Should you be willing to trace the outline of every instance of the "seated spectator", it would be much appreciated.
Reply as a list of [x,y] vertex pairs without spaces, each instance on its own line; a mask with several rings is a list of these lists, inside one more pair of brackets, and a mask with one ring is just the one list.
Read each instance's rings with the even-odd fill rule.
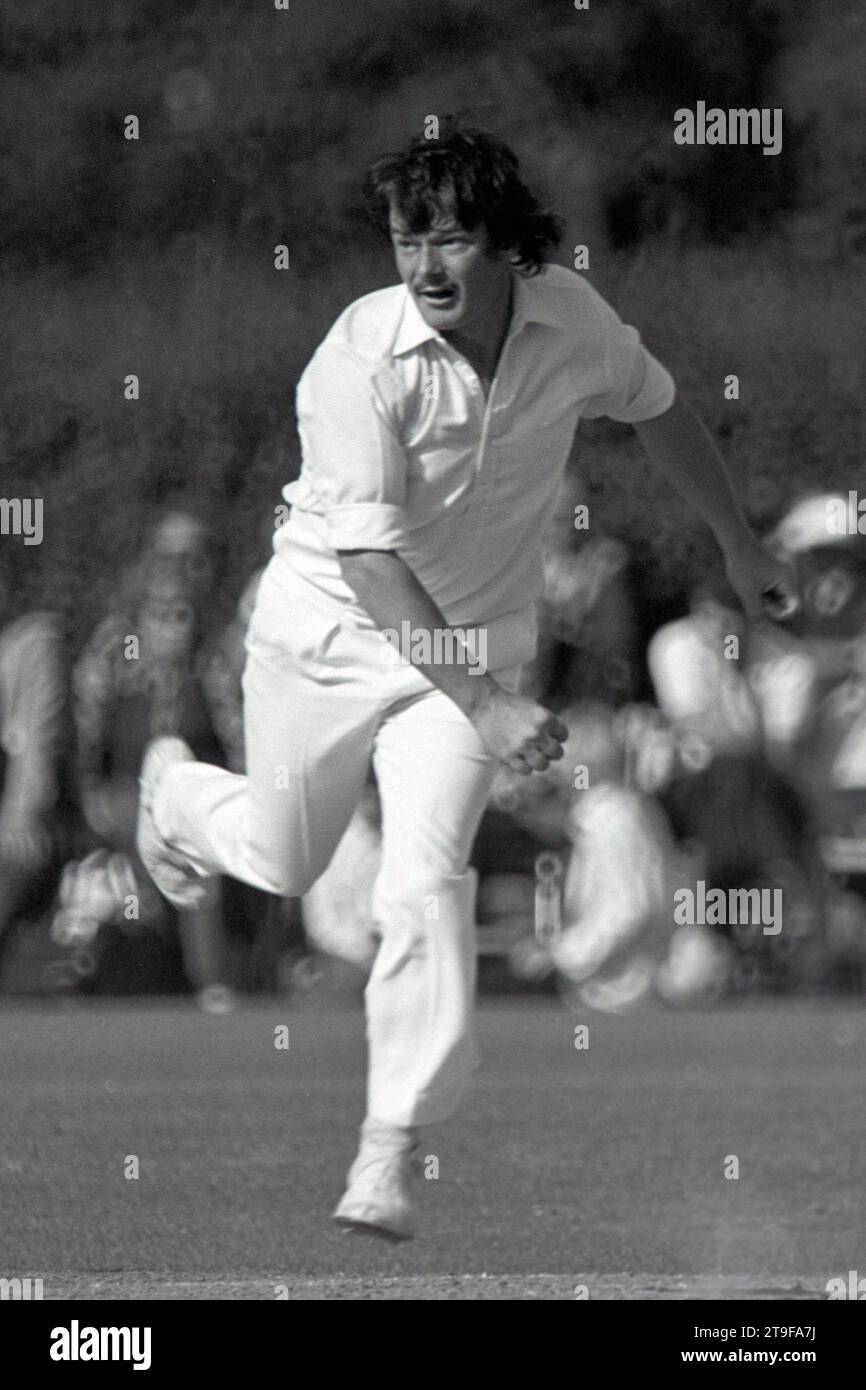
[[46,909],[53,895],[62,860],[74,836],[74,790],[71,786],[69,760],[70,746],[64,638],[60,619],[52,612],[38,611],[14,615],[8,572],[5,565],[0,573],[0,950],[8,949],[14,931],[24,919]]
[[522,943],[514,946],[515,968],[533,966],[536,979],[542,971],[541,957],[546,953],[548,974],[555,966],[563,992],[582,1006],[617,1012],[654,993],[673,1005],[713,998],[729,985],[730,958],[709,933],[696,928],[685,952],[673,925],[675,887],[689,880],[692,861],[675,842],[655,795],[669,780],[675,759],[671,731],[654,707],[634,704],[615,711],[599,702],[577,702],[561,713],[570,730],[563,757],[542,774],[522,779],[501,769],[494,784],[493,799],[532,835],[537,848],[555,848],[562,861],[561,934],[543,951],[532,944],[535,883],[532,864],[524,864],[520,878],[509,867],[482,880],[478,905],[491,922],[494,907],[501,925],[511,927],[522,914]]
[[[714,889],[784,888],[787,917],[784,933],[777,938],[754,930],[717,929],[749,957],[767,984],[795,983],[810,942],[822,931],[822,885],[812,818],[788,771],[770,758],[766,724],[772,680],[767,676],[767,642],[790,641],[753,628],[715,592],[705,588],[694,595],[688,617],[661,627],[649,643],[648,662],[660,709],[671,725],[675,758],[669,783],[660,790],[660,799],[679,844],[692,846],[698,854],[697,876]],[[790,689],[791,662],[777,654],[775,711],[785,703],[777,697],[783,679]],[[758,653],[764,665],[763,689],[755,677]],[[772,727],[777,738],[782,734],[782,722],[777,713]]]
[[[111,613],[99,624],[74,668],[74,702],[83,808],[88,825],[101,842],[127,857],[139,889],[142,910],[157,920],[172,912],[150,889],[135,849],[139,767],[145,746],[155,735],[172,734],[186,739],[200,759],[222,764],[225,757],[203,678],[203,625],[199,606],[205,589],[203,567],[188,568],[186,548],[179,544],[164,557],[159,536],[136,571],[141,587],[122,610]],[[231,1007],[219,882],[215,880],[201,908],[177,914],[186,971],[203,1007],[219,1013]],[[189,531],[180,534],[169,527],[170,540],[189,542]]]
[[189,601],[199,613],[203,613],[215,594],[219,573],[219,548],[214,531],[197,513],[178,502],[161,509],[148,532],[143,550],[133,570],[133,589],[140,593],[157,574],[163,581],[172,582],[187,595]]
[[831,519],[847,516],[848,497],[822,494],[801,499],[781,521],[770,540],[776,549],[796,563],[802,584],[803,606],[789,632],[773,633],[756,655],[754,682],[766,712],[765,723],[774,734],[774,756],[795,782],[814,820],[819,835],[822,860],[831,877],[825,894],[826,946],[829,973],[834,983],[866,984],[866,675],[866,539],[855,529],[830,525]]
[[724,603],[709,585],[693,593],[688,617],[662,626],[649,641],[647,659],[658,708],[676,731],[683,757],[693,763],[695,770],[708,764],[717,753],[751,753],[759,747],[761,731],[757,704],[744,674],[744,664],[740,659],[740,644],[745,642],[745,625],[741,614]]
[[524,688],[553,708],[578,699],[600,699],[614,706],[635,698],[640,688],[640,649],[637,619],[630,586],[628,553],[624,545],[610,536],[591,537],[574,547],[551,542],[545,557],[545,591],[539,606],[539,638],[537,654],[525,673]]

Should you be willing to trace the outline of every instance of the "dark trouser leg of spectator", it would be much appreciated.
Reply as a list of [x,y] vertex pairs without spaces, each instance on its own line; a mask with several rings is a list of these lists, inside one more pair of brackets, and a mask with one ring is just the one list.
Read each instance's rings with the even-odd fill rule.
[[206,1010],[220,1012],[231,1006],[231,993],[228,977],[228,953],[223,919],[219,878],[209,881],[206,897],[202,905],[194,910],[178,912],[178,924],[185,971],[202,1005]]
[[33,898],[39,872],[29,868],[19,867],[13,864],[0,862],[0,966],[2,966],[3,957],[11,944],[14,934],[23,914]]

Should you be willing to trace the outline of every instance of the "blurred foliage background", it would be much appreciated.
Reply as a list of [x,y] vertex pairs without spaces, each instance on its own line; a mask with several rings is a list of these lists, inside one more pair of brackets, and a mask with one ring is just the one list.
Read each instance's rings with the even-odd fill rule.
[[[0,423],[4,495],[45,497],[45,543],[25,550],[16,579],[28,601],[65,605],[80,632],[92,622],[138,543],[146,510],[179,490],[190,493],[224,532],[233,592],[265,555],[268,520],[299,463],[292,399],[297,376],[332,321],[350,299],[396,279],[387,249],[360,216],[357,185],[368,161],[423,129],[425,116],[458,111],[513,143],[530,178],[568,222],[559,260],[570,266],[575,244],[589,245],[591,279],[633,323],[700,406],[727,456],[755,521],[766,525],[806,486],[865,487],[863,289],[866,260],[866,12],[858,0],[595,0],[585,12],[564,0],[296,0],[285,11],[268,0],[65,0],[33,0],[0,20],[0,174],[5,192],[0,242],[4,355]],[[579,430],[575,493],[591,504],[592,526],[629,540],[661,613],[716,554],[706,533],[651,472],[627,429],[602,422]],[[779,106],[784,112],[784,147],[777,158],[751,147],[679,147],[673,141],[673,111],[700,101],[717,106]],[[124,400],[124,375],[140,376],[141,400]],[[291,270],[273,268],[277,243],[290,246]],[[727,373],[740,376],[740,400],[723,399]],[[122,135],[127,114],[140,118],[140,140]]]

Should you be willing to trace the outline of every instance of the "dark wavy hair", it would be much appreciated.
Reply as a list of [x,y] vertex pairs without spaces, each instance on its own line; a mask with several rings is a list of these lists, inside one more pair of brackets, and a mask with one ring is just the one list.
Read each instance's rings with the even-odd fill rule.
[[541,208],[539,202],[521,178],[518,158],[502,140],[479,129],[461,126],[452,118],[443,118],[439,138],[414,137],[402,150],[383,156],[370,166],[363,182],[365,207],[376,225],[388,235],[392,202],[412,233],[426,232],[438,216],[447,210],[466,231],[484,225],[491,250],[511,253],[511,261],[523,274],[534,275],[543,267],[547,253],[559,244],[563,227],[559,217]]

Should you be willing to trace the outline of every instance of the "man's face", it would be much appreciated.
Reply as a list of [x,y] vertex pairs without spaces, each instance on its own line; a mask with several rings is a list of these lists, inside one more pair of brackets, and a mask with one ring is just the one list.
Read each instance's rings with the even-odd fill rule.
[[396,209],[392,207],[390,222],[391,236],[398,272],[409,290],[425,322],[438,332],[459,331],[464,334],[474,332],[483,338],[487,324],[497,323],[510,295],[511,271],[507,261],[488,249],[486,232],[483,226],[470,230],[463,228],[444,209],[427,231],[415,233],[410,230]]
[[196,596],[206,592],[213,579],[212,564],[207,548],[206,535],[201,525],[193,518],[178,513],[171,514],[162,521],[155,532],[151,546],[150,555],[154,573],[159,576],[170,576],[189,586]]

